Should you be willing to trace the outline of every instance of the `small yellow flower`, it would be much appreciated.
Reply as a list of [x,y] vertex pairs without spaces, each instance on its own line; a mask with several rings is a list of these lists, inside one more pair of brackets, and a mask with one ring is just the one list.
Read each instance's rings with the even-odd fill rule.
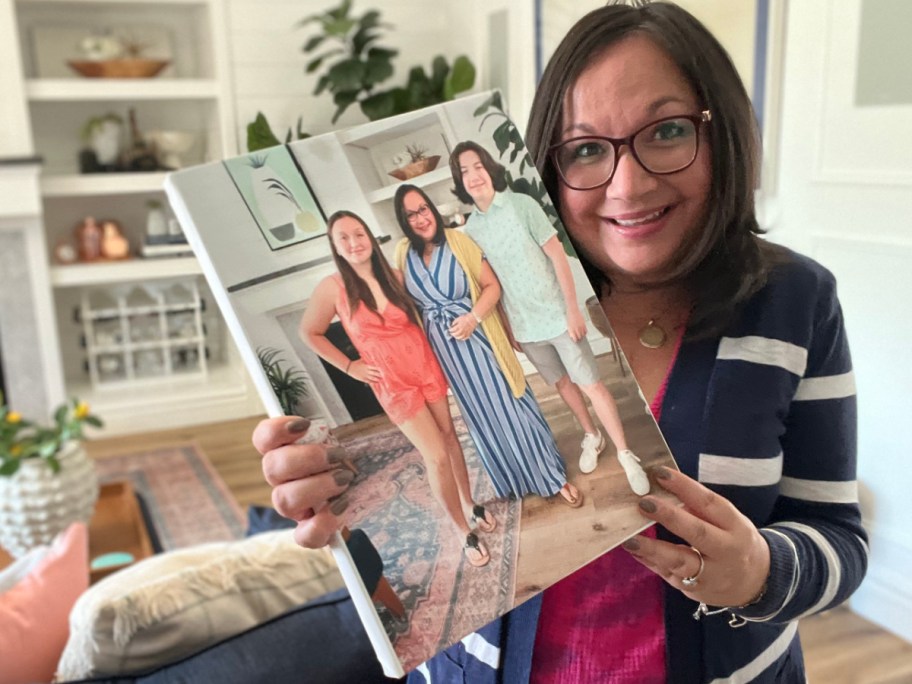
[[14,457],[18,457],[22,452],[22,448],[20,444],[15,444],[10,447],[10,454]]
[[75,409],[75,417],[78,419],[83,419],[89,415],[90,408],[88,404],[84,402],[80,402]]
[[6,419],[8,423],[15,424],[21,422],[22,418],[21,413],[14,411],[10,411],[7,415]]

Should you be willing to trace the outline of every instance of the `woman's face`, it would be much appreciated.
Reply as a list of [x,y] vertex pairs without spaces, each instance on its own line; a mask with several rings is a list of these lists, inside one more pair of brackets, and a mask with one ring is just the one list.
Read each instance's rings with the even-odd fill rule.
[[437,231],[436,219],[426,199],[417,192],[411,191],[405,194],[402,201],[408,223],[414,233],[425,242],[432,241]]
[[[563,222],[588,259],[616,282],[645,283],[662,278],[694,242],[703,226],[711,183],[711,155],[704,125],[699,134],[699,149],[694,163],[684,170],[668,175],[652,175],[637,163],[627,146],[621,148],[614,177],[607,185],[584,191],[573,190],[561,183],[559,191]],[[632,36],[606,49],[582,73],[566,95],[562,111],[563,127],[558,140],[587,135],[622,138],[663,117],[699,114],[701,105],[680,71],[664,52],[645,36]]]
[[331,238],[334,246],[339,255],[353,266],[364,263],[369,262],[372,252],[372,244],[365,228],[359,220],[344,215],[334,223],[331,229]]
[[493,199],[495,192],[490,174],[484,166],[480,157],[475,151],[469,150],[459,155],[459,164],[462,177],[462,181],[466,191],[476,204],[487,207]]

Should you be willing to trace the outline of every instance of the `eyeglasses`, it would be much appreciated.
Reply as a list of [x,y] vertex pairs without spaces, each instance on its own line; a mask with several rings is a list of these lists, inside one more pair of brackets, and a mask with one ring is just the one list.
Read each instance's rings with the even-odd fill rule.
[[616,170],[621,146],[628,146],[634,159],[648,172],[657,175],[671,174],[686,169],[694,162],[698,149],[700,124],[711,121],[712,117],[711,111],[705,110],[698,115],[685,115],[665,118],[649,123],[625,138],[612,138],[600,136],[582,136],[563,141],[549,148],[549,153],[563,183],[571,189],[586,190],[602,186],[610,182]]
[[420,216],[425,219],[429,218],[432,213],[430,208],[427,204],[423,204],[415,211],[407,211],[405,214],[406,219],[410,224],[415,222],[418,218]]

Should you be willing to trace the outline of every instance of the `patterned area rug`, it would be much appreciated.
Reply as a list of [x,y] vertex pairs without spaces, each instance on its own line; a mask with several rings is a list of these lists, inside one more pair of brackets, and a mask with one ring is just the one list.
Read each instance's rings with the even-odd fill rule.
[[154,524],[161,545],[165,551],[205,542],[234,540],[243,537],[246,524],[245,516],[234,500],[227,486],[201,450],[192,443],[100,459],[95,461],[100,482],[129,480],[142,499]]
[[345,516],[348,526],[366,531],[384,561],[384,573],[405,607],[406,618],[398,619],[376,603],[381,619],[405,668],[410,670],[441,650],[510,609],[513,602],[521,510],[520,502],[492,502],[494,493],[461,420],[457,419],[456,426],[464,450],[476,501],[485,502],[499,523],[494,533],[478,534],[490,550],[491,562],[483,568],[474,568],[465,559],[457,532],[433,497],[422,458],[397,428],[371,437],[344,441],[359,472],[349,492],[350,504]]

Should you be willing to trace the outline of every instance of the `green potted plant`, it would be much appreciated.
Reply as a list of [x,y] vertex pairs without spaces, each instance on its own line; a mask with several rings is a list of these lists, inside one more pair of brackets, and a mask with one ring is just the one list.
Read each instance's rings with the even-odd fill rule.
[[308,394],[308,390],[305,373],[299,369],[291,368],[283,368],[281,353],[278,349],[268,348],[257,348],[257,355],[261,365],[277,397],[285,415],[295,415],[299,401]]
[[26,420],[17,412],[9,409],[0,392],[0,545],[15,557],[20,556],[36,546],[48,543],[71,523],[78,520],[89,522],[98,494],[98,482],[94,467],[81,442],[85,425],[101,427],[102,421],[91,413],[88,405],[75,399],[61,405],[56,411],[51,426],[42,426]]

